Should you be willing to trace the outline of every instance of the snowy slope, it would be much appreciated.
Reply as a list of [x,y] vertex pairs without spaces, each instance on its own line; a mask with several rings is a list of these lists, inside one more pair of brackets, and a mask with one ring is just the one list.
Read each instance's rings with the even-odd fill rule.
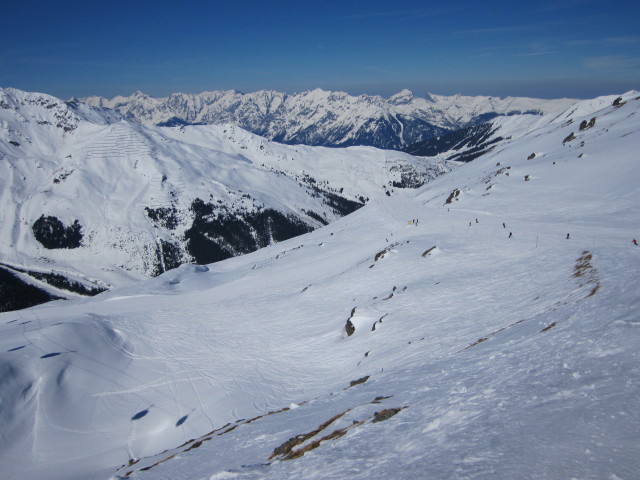
[[[350,215],[312,233],[209,266],[184,265],[155,278],[80,301],[55,302],[27,310],[0,315],[0,439],[0,465],[7,478],[273,479],[558,478],[634,478],[640,468],[637,434],[640,427],[639,298],[640,248],[630,243],[638,234],[640,196],[635,153],[640,143],[640,96],[630,91],[621,107],[612,106],[614,96],[583,102],[564,114],[528,121],[506,118],[502,128],[513,135],[510,142],[412,192],[374,201]],[[594,126],[579,131],[580,122],[596,117]]]
[[61,101],[46,95],[6,89],[0,91],[0,205],[2,212],[0,227],[0,256],[2,264],[36,273],[55,273],[92,288],[115,286],[157,274],[187,261],[208,262],[250,251],[328,223],[369,201],[405,188],[414,188],[452,168],[452,164],[422,160],[403,153],[362,147],[341,150],[277,144],[232,126],[149,127],[122,119],[116,112]]
[[368,145],[383,148],[399,149],[490,116],[529,112],[538,114],[560,112],[577,101],[572,99],[547,100],[527,98],[504,98],[481,96],[474,97],[458,95],[448,96],[426,94],[425,98],[416,97],[407,89],[388,98],[366,95],[352,96],[342,92],[333,92],[316,89],[290,95],[274,91],[260,91],[247,94],[235,91],[216,91],[193,94],[176,93],[164,98],[155,98],[139,92],[127,97],[120,96],[110,99],[99,97],[88,97],[81,100],[89,105],[111,108],[144,124],[182,123],[232,124],[281,143],[332,146]]

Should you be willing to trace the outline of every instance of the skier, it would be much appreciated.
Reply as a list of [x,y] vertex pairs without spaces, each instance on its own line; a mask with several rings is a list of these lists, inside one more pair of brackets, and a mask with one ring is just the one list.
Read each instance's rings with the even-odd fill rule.
[[479,223],[477,217],[475,220],[475,223]]
[[634,238],[632,241],[633,244],[637,246],[638,244],[637,240]]
[[511,233],[510,231],[509,236],[508,238],[512,238],[512,231]]
[[503,221],[502,226],[503,224],[503,228],[506,228],[506,225]]
[[570,236],[568,232],[566,238],[566,239],[570,239]]

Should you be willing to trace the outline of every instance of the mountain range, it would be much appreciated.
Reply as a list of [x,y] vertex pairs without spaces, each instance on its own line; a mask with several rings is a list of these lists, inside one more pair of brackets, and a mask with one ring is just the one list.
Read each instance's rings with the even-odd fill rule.
[[[205,265],[184,264],[145,281],[126,283],[91,298],[52,302],[0,315],[0,470],[5,478],[65,480],[224,480],[364,480],[433,478],[480,479],[633,479],[640,470],[639,428],[640,370],[640,248],[632,243],[640,226],[637,154],[640,138],[640,93],[634,92],[582,101],[556,114],[494,117],[488,135],[479,133],[487,151],[416,188],[389,192],[387,159],[422,166],[424,159],[363,147],[340,150],[279,146],[234,127],[143,127],[80,105],[72,106],[48,97],[4,91],[2,153],[2,192],[19,198],[19,222],[1,222],[22,253],[15,260],[44,258],[39,265],[73,265],[74,249],[27,249],[35,220],[55,216],[63,224],[66,242],[90,245],[81,261],[98,266],[99,248],[107,248],[113,265],[124,265],[139,239],[110,223],[128,212],[139,212],[153,231],[171,231],[171,217],[144,211],[150,198],[162,198],[167,209],[188,184],[205,204],[218,202],[204,194],[224,191],[249,211],[272,195],[283,206],[299,205],[323,218],[333,210],[320,197],[304,196],[307,186],[328,183],[347,200],[371,196],[364,206],[313,231],[245,254]],[[430,160],[435,163],[473,148],[464,135]],[[361,154],[351,181],[335,166]],[[279,173],[300,162],[314,182]],[[112,226],[94,233],[101,218]],[[199,203],[206,213],[199,218],[207,225],[213,216]],[[129,222],[144,233],[142,219]]]
[[459,95],[447,96],[428,94],[423,98],[414,96],[412,92],[404,90],[388,98],[369,95],[353,96],[343,92],[315,90],[292,94],[268,90],[246,93],[235,91],[216,91],[193,94],[176,93],[164,98],[154,98],[139,91],[128,97],[119,96],[109,99],[98,97],[89,97],[79,100],[89,105],[116,110],[126,117],[147,125],[232,124],[279,143],[339,147],[361,145],[387,149],[402,149],[437,136],[498,116],[528,113],[541,115],[560,111],[575,103],[575,99],[548,100],[513,97],[467,96]]
[[71,101],[65,102],[47,95],[10,89],[0,89],[0,206],[3,212],[0,227],[0,273],[6,280],[23,282],[0,294],[2,309],[20,308],[50,298],[65,298],[78,294],[87,294],[156,275],[186,262],[205,264],[248,252],[328,224],[377,198],[422,185],[454,167],[455,163],[439,160],[425,160],[400,152],[364,147],[341,149],[277,144],[232,125],[200,125],[173,127],[148,126],[123,117],[118,112]]

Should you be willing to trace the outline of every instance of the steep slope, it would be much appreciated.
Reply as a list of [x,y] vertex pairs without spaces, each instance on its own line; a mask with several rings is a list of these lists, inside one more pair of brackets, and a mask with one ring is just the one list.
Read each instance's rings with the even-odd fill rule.
[[494,116],[521,113],[541,114],[561,111],[577,101],[570,99],[548,100],[525,98],[472,97],[459,95],[445,96],[428,94],[425,98],[417,98],[407,89],[388,98],[366,95],[352,96],[342,92],[315,90],[290,95],[274,91],[260,91],[247,94],[235,91],[217,91],[194,94],[175,93],[165,98],[154,98],[139,92],[127,97],[118,96],[112,99],[89,97],[81,100],[89,105],[112,108],[127,116],[145,124],[178,125],[191,124],[233,124],[269,139],[283,143],[341,147],[363,145],[389,149],[399,149]]
[[453,164],[421,160],[405,154],[362,147],[343,150],[278,145],[233,126],[147,127],[121,118],[115,112],[57,100],[50,96],[7,89],[0,91],[0,205],[4,214],[0,228],[0,254],[3,267],[22,272],[49,286],[53,295],[65,296],[69,290],[82,294],[89,290],[107,288],[160,273],[186,262],[209,263],[259,248],[323,226],[373,200],[404,188],[415,188],[451,169]]
[[638,327],[640,251],[630,240],[638,235],[640,191],[637,186],[635,152],[640,142],[640,96],[632,91],[613,107],[613,96],[582,103],[558,116],[505,120],[503,130],[512,134],[510,142],[412,192],[374,201],[354,213],[309,234],[208,266],[185,265],[147,281],[80,301],[51,303],[24,311],[0,314],[1,467],[7,477],[64,479],[149,478],[343,479],[482,478],[632,478],[640,467],[637,442],[640,361]]

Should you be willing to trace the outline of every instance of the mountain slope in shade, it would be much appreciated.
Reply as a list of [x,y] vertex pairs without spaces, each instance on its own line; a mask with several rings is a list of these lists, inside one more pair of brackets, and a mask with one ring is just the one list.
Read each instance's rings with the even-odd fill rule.
[[54,302],[24,311],[0,314],[1,467],[7,477],[66,479],[199,479],[566,478],[632,478],[640,467],[637,442],[640,361],[638,327],[640,251],[630,240],[638,235],[640,194],[635,153],[640,142],[640,95],[631,91],[613,106],[615,96],[583,102],[557,116],[504,119],[501,129],[513,137],[497,149],[411,192],[374,201],[323,229],[209,266],[184,265],[155,278],[80,301]]
[[233,124],[269,139],[283,143],[341,147],[357,145],[375,146],[379,148],[400,149],[427,139],[497,115],[524,113],[544,114],[561,111],[577,101],[572,99],[547,100],[511,97],[504,98],[481,96],[474,97],[458,95],[446,96],[427,94],[425,98],[416,97],[407,89],[388,98],[367,95],[353,96],[343,92],[333,92],[316,89],[291,95],[274,91],[260,91],[247,94],[235,91],[216,91],[193,94],[176,93],[164,98],[153,98],[139,91],[128,97],[120,96],[110,99],[99,97],[82,98],[83,102],[93,106],[111,108],[144,124],[182,125],[187,124]]
[[186,262],[209,263],[254,250],[328,224],[371,200],[408,188],[415,188],[452,168],[452,163],[419,159],[403,153],[369,148],[334,149],[278,145],[234,126],[147,127],[124,119],[113,111],[62,101],[46,95],[3,89],[1,94],[0,125],[0,203],[3,212],[0,227],[0,263],[40,285],[64,288],[51,292],[58,296],[104,288],[155,275]]

